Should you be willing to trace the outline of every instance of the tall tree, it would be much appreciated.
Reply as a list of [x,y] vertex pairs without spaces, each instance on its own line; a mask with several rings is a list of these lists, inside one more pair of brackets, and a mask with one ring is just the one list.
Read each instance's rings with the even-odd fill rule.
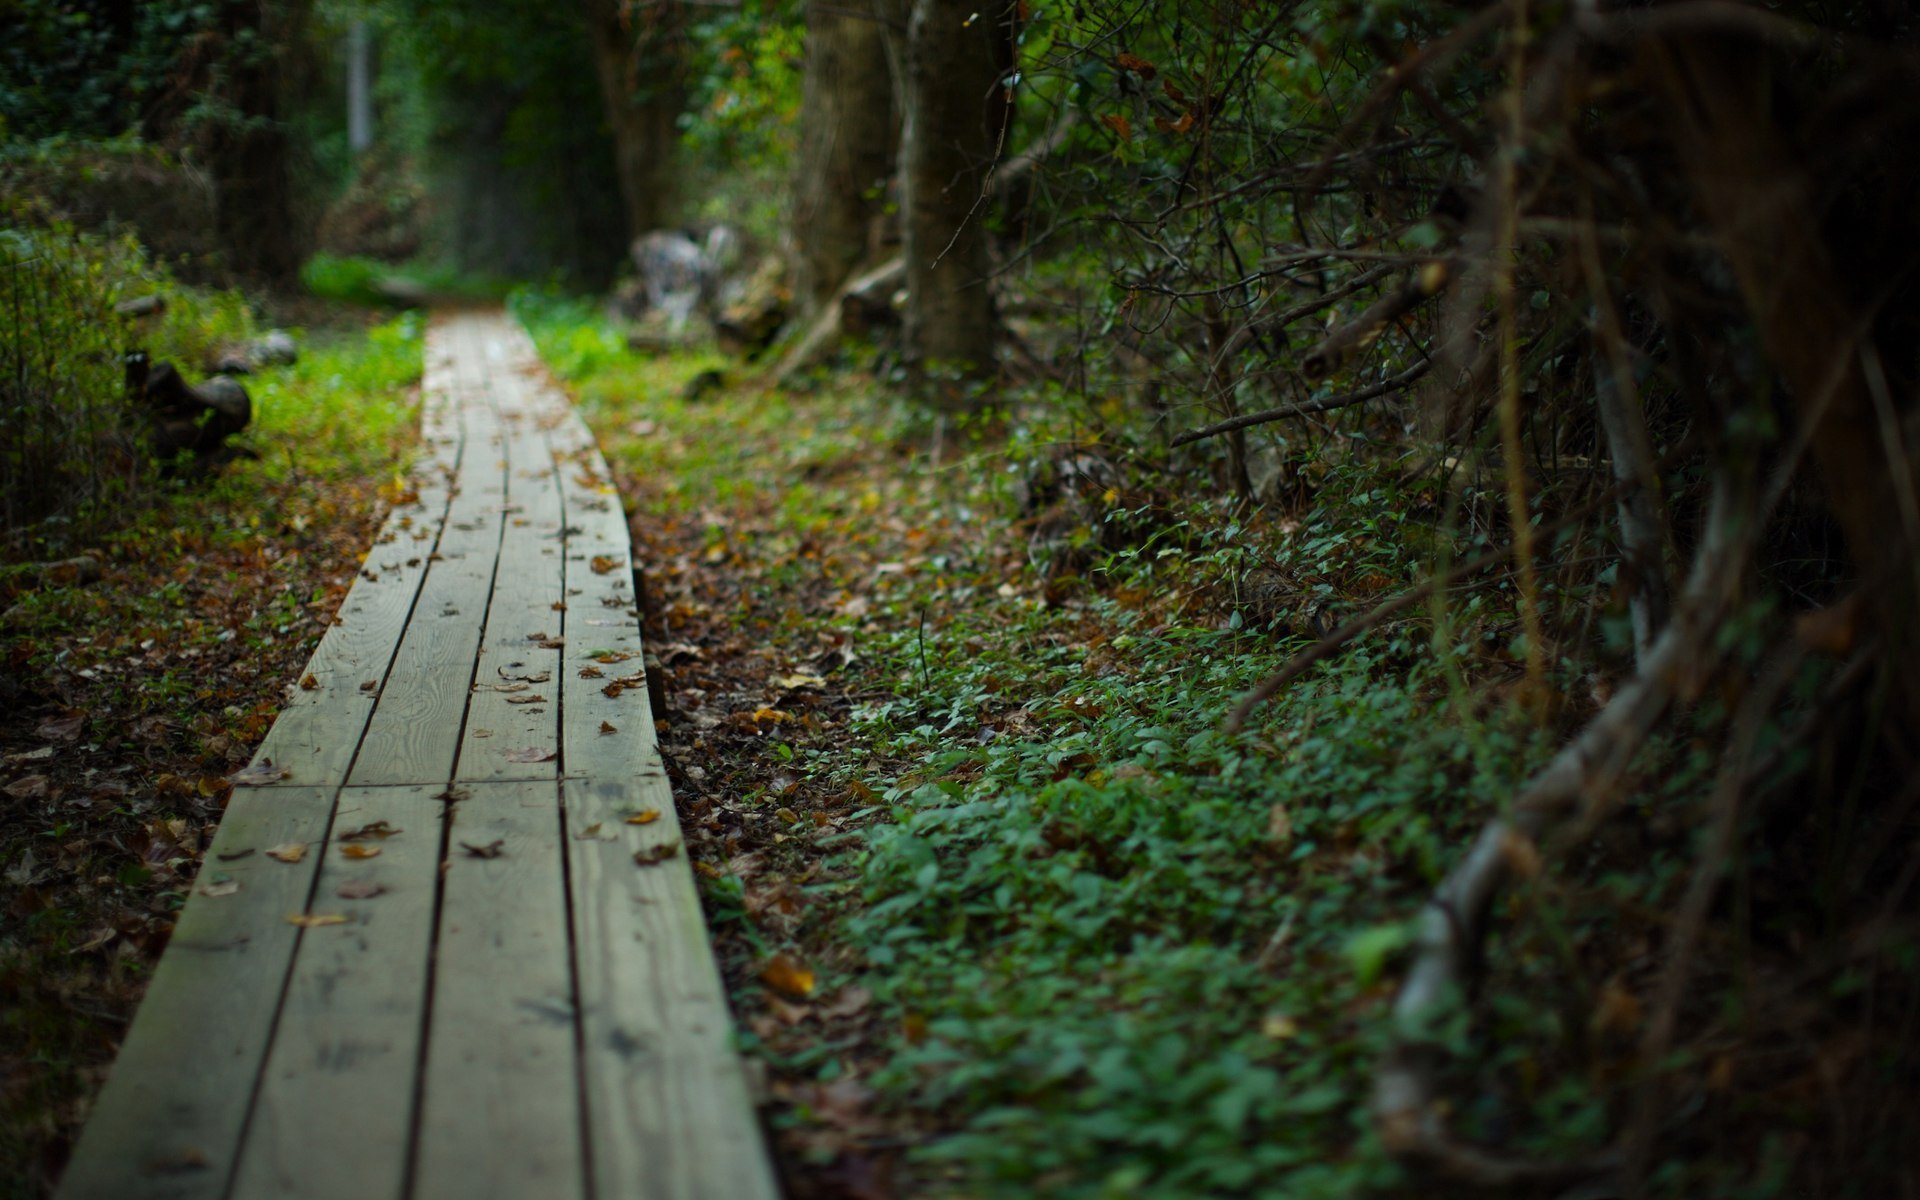
[[967,0],[910,0],[906,24],[900,181],[908,292],[906,335],[908,361],[929,400],[946,408],[966,405],[974,383],[993,372],[998,326],[991,283],[992,250],[987,227],[987,191],[1011,122],[1014,4],[998,3],[982,7]]
[[672,212],[674,151],[678,138],[678,119],[686,105],[686,86],[679,44],[684,35],[685,15],[677,0],[642,5],[631,0],[583,0],[583,11],[594,54],[607,122],[614,146],[615,169],[627,218],[629,236],[634,237],[665,224]]
[[899,126],[882,14],[871,3],[849,0],[845,4],[809,3],[806,15],[805,66],[791,229],[797,254],[795,294],[804,318],[826,302],[868,255],[872,226],[884,209],[886,184],[894,172]]

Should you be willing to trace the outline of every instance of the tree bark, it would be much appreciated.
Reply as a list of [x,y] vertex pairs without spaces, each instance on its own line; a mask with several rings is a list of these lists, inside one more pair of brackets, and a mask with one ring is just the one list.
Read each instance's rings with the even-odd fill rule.
[[1776,65],[1765,48],[1736,36],[1703,34],[1649,38],[1640,47],[1642,66],[1669,104],[1669,135],[1756,323],[1762,346],[1786,382],[1824,481],[1829,505],[1864,581],[1871,588],[1892,684],[1895,717],[1910,734],[1920,734],[1920,623],[1912,619],[1920,594],[1915,575],[1915,496],[1920,484],[1913,451],[1900,438],[1915,413],[1910,379],[1887,380],[1882,362],[1908,362],[1905,347],[1883,356],[1874,335],[1872,313],[1851,293],[1827,235],[1808,167],[1780,131],[1770,95]]
[[894,171],[899,127],[882,17],[871,5],[856,0],[841,4],[810,3],[806,19],[806,57],[792,224],[795,248],[797,321],[810,322],[868,256],[870,228],[884,210],[886,186]]
[[284,120],[290,101],[307,79],[302,56],[309,6],[306,0],[281,0],[257,4],[228,4],[219,30],[224,39],[223,59],[208,89],[227,111],[210,123],[202,145],[215,195],[215,228],[232,267],[238,274],[279,284],[295,279],[308,249],[309,216],[300,204],[293,171],[295,146]]
[[624,0],[583,0],[583,9],[602,94],[604,114],[614,146],[614,163],[631,239],[666,225],[674,208],[674,165],[678,118],[685,106],[686,88],[676,47],[684,19],[680,6],[670,1],[646,7],[640,15]]
[[904,118],[901,149],[901,203],[908,290],[905,345],[907,362],[925,398],[941,407],[962,408],[974,403],[975,384],[994,372],[998,324],[991,285],[992,257],[986,222],[986,193],[1013,114],[1007,78],[1012,68],[1014,7],[1003,3],[984,7],[962,0],[910,0],[904,58]]

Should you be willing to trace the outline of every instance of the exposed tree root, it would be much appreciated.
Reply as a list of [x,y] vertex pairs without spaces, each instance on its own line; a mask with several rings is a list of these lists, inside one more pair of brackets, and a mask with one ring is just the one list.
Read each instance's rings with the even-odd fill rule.
[[1705,534],[1671,624],[1654,640],[1635,677],[1523,788],[1510,813],[1487,824],[1464,861],[1444,880],[1421,916],[1414,958],[1393,1008],[1395,1043],[1376,1075],[1372,1111],[1383,1142],[1395,1154],[1465,1180],[1486,1185],[1580,1177],[1611,1171],[1619,1161],[1610,1153],[1575,1162],[1544,1163],[1505,1157],[1459,1141],[1450,1134],[1435,1095],[1434,1068],[1441,1053],[1427,1027],[1440,1005],[1466,991],[1494,898],[1512,875],[1537,868],[1536,843],[1568,819],[1579,816],[1611,792],[1663,713],[1675,702],[1694,696],[1723,657],[1718,633],[1739,594],[1743,573],[1761,530],[1743,489],[1723,475],[1716,482]]

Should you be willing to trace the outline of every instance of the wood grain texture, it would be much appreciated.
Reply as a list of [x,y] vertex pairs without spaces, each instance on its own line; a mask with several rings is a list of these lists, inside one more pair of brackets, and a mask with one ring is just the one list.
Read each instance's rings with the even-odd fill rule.
[[[565,780],[584,1067],[595,1183],[600,1200],[760,1200],[778,1195],[738,1057],[732,1046],[725,993],[711,954],[692,876],[684,851],[648,867],[637,864],[633,852],[680,842],[669,789],[656,760],[629,779]],[[663,814],[650,825],[627,825],[626,816],[650,809]]]
[[[403,1195],[432,944],[443,803],[431,798],[434,787],[348,788],[341,795],[311,911],[349,917],[348,923],[303,931],[236,1172],[232,1200],[397,1199]],[[342,842],[348,831],[382,820],[402,832],[381,841]],[[342,899],[339,887],[354,880],[378,883],[386,891],[367,899]],[[358,861],[345,856],[348,844],[379,848],[379,856]]]
[[[285,921],[287,913],[304,911],[320,860],[314,852],[295,865],[269,858],[266,849],[290,843],[318,845],[325,833],[333,796],[327,788],[283,787],[236,790],[111,1075],[96,1103],[58,1194],[66,1200],[195,1200],[223,1196],[300,931]],[[208,895],[228,884],[239,885],[231,894]]]
[[[414,1196],[455,1200],[469,1198],[584,1197],[586,1168],[575,1035],[576,1022],[558,786],[551,781],[470,784],[453,810],[450,853],[445,871],[419,1135]],[[469,845],[496,853],[485,858],[464,848]]]

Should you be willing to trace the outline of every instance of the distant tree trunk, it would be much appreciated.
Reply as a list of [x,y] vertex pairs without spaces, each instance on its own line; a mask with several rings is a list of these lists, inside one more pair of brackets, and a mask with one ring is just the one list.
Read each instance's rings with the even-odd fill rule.
[[674,150],[678,139],[678,119],[685,106],[686,88],[676,45],[682,32],[683,14],[675,0],[644,6],[624,0],[582,0],[602,94],[605,116],[614,144],[615,166],[631,239],[665,224],[673,211]]
[[1002,154],[1012,109],[1006,78],[1012,69],[1012,4],[979,5],[971,0],[911,0],[905,43],[903,125],[901,149],[901,204],[909,300],[906,318],[906,355],[927,399],[946,408],[969,403],[968,383],[989,376],[994,368],[998,325],[990,283],[992,264],[984,194],[996,157]]
[[281,284],[296,277],[307,252],[309,227],[294,178],[295,144],[283,118],[308,76],[304,57],[308,4],[305,0],[279,0],[275,2],[225,5],[220,30],[224,38],[221,61],[209,80],[208,94],[225,109],[199,138],[214,188],[216,229],[233,269],[241,275]]
[[371,45],[367,20],[357,19],[350,24],[348,40],[348,141],[350,151],[357,156],[369,149],[373,142],[373,110],[371,90]]
[[886,185],[894,170],[899,129],[882,15],[864,0],[848,0],[843,4],[809,3],[806,20],[806,57],[792,225],[797,256],[795,293],[801,321],[809,320],[868,257],[870,229],[884,208]]

